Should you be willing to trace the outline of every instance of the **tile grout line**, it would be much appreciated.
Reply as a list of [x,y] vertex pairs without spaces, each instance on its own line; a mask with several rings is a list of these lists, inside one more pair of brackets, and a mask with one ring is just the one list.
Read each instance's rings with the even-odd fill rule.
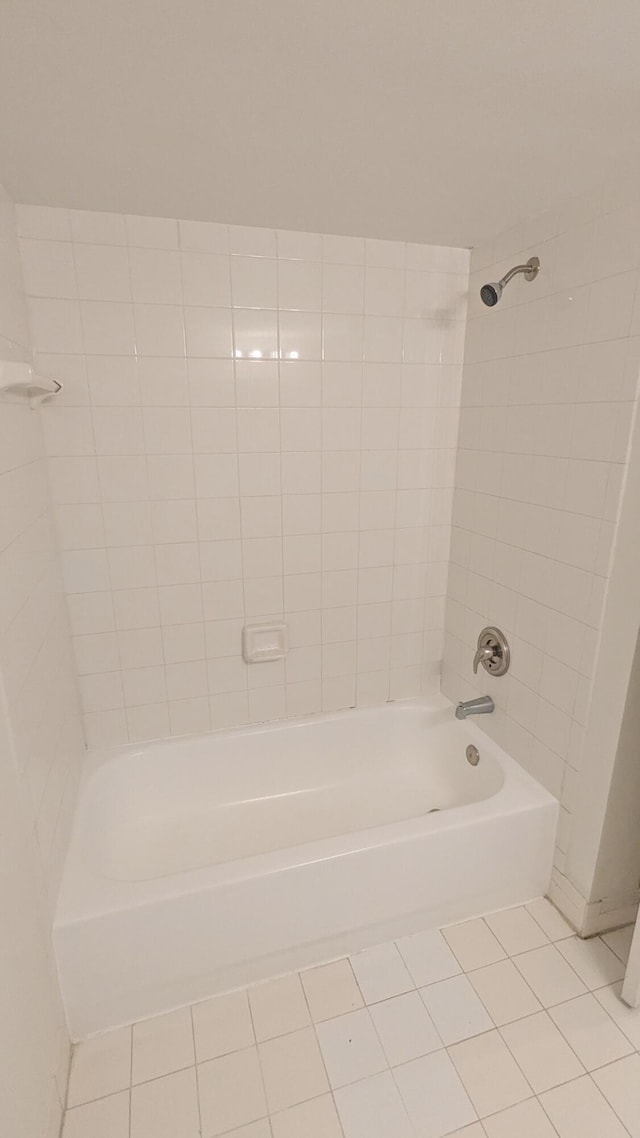
[[[608,1097],[605,1091],[600,1088],[592,1077],[592,1081],[599,1092],[611,1108],[623,1127],[627,1130],[626,1125],[617,1110],[613,1102]],[[612,1061],[612,1063],[603,1065],[604,1066],[597,1070],[602,1070],[609,1066],[613,1066],[624,1059],[630,1058],[634,1053],[630,1055],[625,1056],[620,1059]],[[637,1056],[638,1052],[635,1053]]]
[[[312,1015],[306,990],[303,981],[304,972],[310,972],[317,968],[323,967],[323,965],[317,965],[310,968],[295,972],[285,974],[285,976],[296,977],[300,990],[301,988],[307,1014],[309,1018],[309,1023],[307,1027],[311,1026],[318,1049],[334,1106],[337,1111],[334,1089],[331,1084],[327,1071],[318,1034],[318,1024],[322,1022],[329,1022],[334,1019],[340,1018],[345,1015],[351,1014],[355,1011],[366,1010],[368,1014],[367,1018],[369,1023],[373,1026],[375,1036],[378,1041],[385,1059],[386,1063],[385,1071],[390,1072],[406,1113],[406,1108],[394,1075],[394,1068],[390,1062],[381,1037],[371,1012],[371,1008],[377,1005],[385,1003],[398,998],[403,995],[409,995],[416,992],[421,999],[424,1007],[424,1002],[421,996],[421,990],[417,985],[413,977],[408,971],[407,966],[401,953],[399,953],[400,958],[403,962],[413,986],[408,992],[398,993],[367,1003],[362,995],[362,991],[352,965],[352,959],[349,955],[337,959],[340,961],[347,961],[353,982],[363,1002],[362,1008],[358,1009],[353,1009],[349,1012],[341,1012],[336,1016],[328,1017],[328,1020],[319,1020],[317,1024]],[[583,1078],[588,1078],[600,1095],[601,1093],[593,1076],[593,1072],[615,1066],[616,1063],[639,1052],[633,1046],[633,1042],[628,1038],[623,1030],[619,1028],[612,1016],[607,1011],[599,1001],[597,1001],[600,1007],[611,1023],[630,1046],[630,1050],[626,1056],[624,1055],[593,1068],[593,1071],[587,1069],[565,1034],[554,1020],[550,1013],[550,1008],[567,1005],[579,999],[582,999],[584,995],[588,995],[595,999],[597,998],[595,993],[606,989],[608,990],[614,987],[614,984],[605,984],[595,989],[588,989],[579,996],[574,996],[567,1000],[561,1000],[547,1008],[548,1007],[542,1007],[541,1011],[532,1014],[537,1015],[544,1014],[553,1025],[580,1065],[583,1070],[583,1074],[562,1081],[543,1091],[539,1094],[532,1089],[532,1096],[540,1101],[540,1095],[544,1094],[559,1087],[564,1086]],[[200,1126],[200,1131],[202,1134],[202,1122],[200,1110],[200,1100],[198,1076],[198,1062],[195,1041],[195,1027],[194,1023],[193,1010],[196,1005],[189,1005],[192,1047],[193,1049],[193,1064],[189,1064],[178,1068],[174,1071],[166,1072],[151,1079],[144,1080],[138,1085],[143,1085],[154,1082],[181,1071],[190,1070],[192,1065],[194,1068],[194,1073],[196,1081],[196,1088],[198,1100],[198,1107]],[[476,1039],[495,1030],[500,1037],[513,1061],[525,1080],[526,1084],[530,1086],[528,1079],[516,1056],[510,1047],[508,1041],[504,1036],[504,1030],[510,1024],[497,1025],[494,1020],[484,1002],[480,997],[478,997],[480,1002],[488,1013],[491,1022],[493,1026],[485,1032],[480,1032],[466,1038],[471,1039]],[[259,984],[246,986],[246,988],[236,990],[246,994],[248,1008],[251,1021],[254,1043],[250,1046],[256,1048],[260,1071],[262,1084],[268,1113],[265,1117],[271,1130],[271,1115],[268,1111],[268,1102],[266,1094],[266,1087],[258,1043],[256,1035],[254,1018],[249,995],[252,988],[256,988],[260,986]],[[134,1025],[128,1025],[129,1043],[130,1052],[129,1055],[129,1079],[128,1096],[129,1118],[129,1130],[131,1133],[132,1115],[133,1067]],[[121,1091],[115,1091],[75,1105],[81,1107],[89,1105],[89,1103],[101,1101],[107,1098],[111,1098],[121,1093]],[[516,953],[512,956],[507,954],[504,961],[498,961],[493,963],[516,962],[518,957],[537,950],[533,949],[525,949],[521,952]],[[442,1045],[437,1051],[444,1050],[451,1061],[450,1051],[454,1044],[448,1046],[443,1044],[442,1037],[434,1023],[433,1025],[436,1036],[440,1041]],[[296,1028],[292,1031],[280,1033],[272,1038],[283,1038],[302,1029]],[[481,965],[479,969],[470,969],[467,973],[463,970],[458,974],[467,977],[476,971],[488,966]],[[581,978],[561,952],[557,954],[569,965],[570,970],[581,980]],[[531,1015],[517,1017],[518,1019],[510,1022],[517,1023],[524,1019],[531,1018]],[[344,1086],[353,1086],[362,1081],[362,1079],[356,1079],[351,1082]],[[249,1048],[236,1048],[235,1051],[224,1053],[227,1054],[233,1054],[245,1050]],[[550,941],[547,945],[539,946],[544,948],[549,947],[556,947],[555,943]],[[521,973],[519,973],[523,982],[530,991],[530,985],[529,985]],[[384,942],[394,946],[397,952],[399,951],[397,945],[394,941]],[[301,1100],[307,1102],[322,1096],[313,1095],[308,1099]],[[450,945],[449,948],[459,965],[458,959]],[[469,1096],[463,1079],[461,1081],[468,1098]],[[618,1117],[615,1107],[609,1103],[610,1107]],[[487,928],[491,931],[487,922],[480,918],[485,923]],[[204,1000],[197,1003],[206,1003],[210,1001]],[[429,988],[431,984],[427,984],[422,987]],[[560,938],[566,940],[572,939],[570,937]],[[441,981],[433,981],[432,984],[437,984]],[[467,922],[459,922],[459,925],[463,925]],[[339,961],[332,961],[327,964],[336,963]],[[503,1111],[498,1111],[493,1114],[499,1114]],[[405,1064],[397,1064],[398,1068]],[[428,1011],[425,1007],[426,1014],[429,1015]],[[293,1106],[303,1105],[295,1103]],[[603,940],[599,937],[594,940]],[[465,1042],[466,1040],[456,1041],[459,1042]],[[364,1078],[370,1078],[373,1076],[367,1076]],[[521,1101],[529,1101],[529,1097],[527,1099]],[[605,1094],[604,1099],[608,1102]],[[522,910],[526,911],[523,905]],[[515,910],[521,907],[514,907]],[[610,950],[615,957],[613,950]],[[424,1054],[431,1054],[430,1051]],[[415,1058],[420,1058],[423,1056],[418,1056]],[[496,938],[500,944],[499,938]],[[227,1133],[231,1134],[232,1130]],[[292,1108],[284,1108],[288,1110]],[[156,1017],[149,1017],[152,1019]]]
[[200,1099],[199,1075],[196,1049],[195,1030],[195,1026],[193,1012],[193,1005],[189,1005],[189,1014],[194,1062],[194,1073],[196,1093],[200,1138],[202,1138],[203,1127],[202,1124],[202,1115]]
[[[342,1125],[342,1120],[338,1108],[333,1087],[327,1070],[317,1030],[317,1025],[312,1015],[306,990],[303,982],[301,972],[296,973],[299,980],[314,1036],[327,1081],[331,1098],[341,1132],[344,1138],[344,1129]],[[354,980],[357,986],[357,980],[354,974]],[[348,957],[343,959],[349,959]],[[353,975],[352,967],[351,971]]]
[[267,1112],[266,1117],[270,1132],[272,1135],[271,1118],[271,1113],[269,1107],[269,1102],[261,1055],[255,1027],[255,1021],[248,987],[246,991],[247,1006],[251,1024],[252,1031],[260,1075],[261,1084],[263,1092],[266,1110]]
[[132,1120],[132,1103],[133,1095],[132,1091],[133,1085],[133,1025],[131,1025],[129,1029],[129,1044],[130,1052],[129,1075],[129,1082],[128,1103],[129,1109],[128,1113],[129,1121],[129,1138],[131,1138]]

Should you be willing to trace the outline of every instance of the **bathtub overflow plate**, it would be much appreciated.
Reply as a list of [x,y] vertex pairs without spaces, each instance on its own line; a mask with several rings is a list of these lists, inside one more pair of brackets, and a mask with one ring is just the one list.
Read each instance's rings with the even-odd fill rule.
[[480,759],[480,755],[478,750],[473,744],[469,744],[466,749],[466,757],[469,763],[473,766],[477,766]]

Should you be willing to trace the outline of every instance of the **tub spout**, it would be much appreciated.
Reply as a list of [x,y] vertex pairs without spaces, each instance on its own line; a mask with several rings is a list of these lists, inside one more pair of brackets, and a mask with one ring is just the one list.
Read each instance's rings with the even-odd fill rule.
[[485,714],[493,712],[495,706],[491,697],[487,696],[483,696],[472,700],[458,702],[455,711],[455,715],[457,719],[463,720],[472,715],[476,715]]

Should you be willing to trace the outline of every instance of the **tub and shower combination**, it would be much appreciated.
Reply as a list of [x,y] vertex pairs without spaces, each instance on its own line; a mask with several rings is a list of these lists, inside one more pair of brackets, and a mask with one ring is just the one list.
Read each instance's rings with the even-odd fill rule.
[[[455,721],[452,704],[438,695],[427,704],[410,702],[96,753],[88,760],[60,896],[54,933],[59,972],[72,1036],[78,1039],[294,969],[320,963],[391,938],[526,901],[543,894],[549,882],[558,803],[472,723]],[[470,765],[466,752],[471,744],[479,751],[478,765]]]

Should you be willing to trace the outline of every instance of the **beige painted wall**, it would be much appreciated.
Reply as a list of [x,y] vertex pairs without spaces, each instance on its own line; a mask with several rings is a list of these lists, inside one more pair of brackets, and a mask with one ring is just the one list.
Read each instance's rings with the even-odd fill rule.
[[[634,815],[638,800],[637,750],[633,742],[635,677],[634,664],[640,627],[640,545],[638,541],[638,517],[640,513],[640,416],[635,415],[617,524],[615,544],[606,596],[581,759],[580,778],[576,785],[573,822],[562,889],[569,905],[575,908],[582,929],[589,934],[634,919],[638,900],[638,879],[633,883],[633,864],[640,825],[640,810]],[[624,799],[620,829],[610,825]],[[600,877],[596,882],[601,854],[606,851],[606,861],[600,862]],[[603,850],[600,845],[606,828],[607,836]]]
[[[3,1133],[15,1138],[57,1138],[66,1089],[69,1045],[59,994],[51,943],[51,920],[83,753],[83,742],[67,620],[54,540],[40,412],[31,410],[26,402],[3,399],[0,405],[0,907],[0,987],[3,994],[0,1021],[0,1097]],[[0,357],[7,359],[28,359],[29,339],[12,204],[4,194],[0,198]]]
[[591,902],[600,902],[612,896],[633,896],[640,886],[640,649],[637,643],[610,789],[591,895]]

